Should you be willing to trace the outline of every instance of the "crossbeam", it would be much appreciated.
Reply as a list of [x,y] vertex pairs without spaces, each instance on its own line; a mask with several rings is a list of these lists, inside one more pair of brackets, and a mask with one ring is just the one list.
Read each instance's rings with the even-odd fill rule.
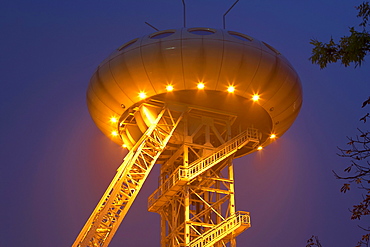
[[152,212],[158,211],[167,201],[166,197],[172,196],[178,192],[184,185],[201,174],[218,164],[222,161],[233,155],[241,148],[248,145],[252,148],[258,145],[259,141],[258,136],[258,130],[250,128],[248,129],[216,149],[209,155],[200,158],[190,164],[189,167],[180,167],[175,170],[169,178],[165,180],[163,184],[148,198],[148,210]]
[[117,171],[116,175],[75,241],[72,247],[93,247],[97,246],[101,247],[108,246],[123,219],[127,213],[135,199],[152,168],[165,148],[174,131],[183,117],[184,111],[175,119],[169,109],[164,106],[153,123],[147,130],[140,139],[130,151]]

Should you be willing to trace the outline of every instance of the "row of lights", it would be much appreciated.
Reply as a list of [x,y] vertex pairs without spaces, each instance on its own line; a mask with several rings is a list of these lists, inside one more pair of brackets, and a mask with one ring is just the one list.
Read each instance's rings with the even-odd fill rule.
[[[147,95],[144,91],[140,91],[138,95],[140,99],[144,99],[148,96]],[[227,92],[232,93],[234,93],[235,89],[235,87],[231,85],[227,87]],[[197,87],[200,91],[201,90],[205,88],[205,84],[201,82],[197,84]],[[174,89],[173,85],[168,84],[166,87],[167,92],[170,92],[174,90]],[[258,94],[254,94],[252,97],[253,102],[254,101],[258,101],[260,97],[259,96]]]
[[[110,118],[110,122],[113,123],[113,124],[118,122],[118,118],[114,116]],[[111,134],[113,137],[117,137],[119,134],[117,130],[113,130],[112,132],[111,130]],[[123,148],[127,148],[127,145],[126,144],[122,144],[122,145]]]
[[[118,122],[118,118],[114,116],[113,115],[110,119],[110,122],[113,124]],[[113,130],[112,132],[111,130],[111,134],[113,137],[117,137],[119,134],[117,130]],[[127,145],[126,144],[122,144],[123,149],[124,148],[127,148]]]
[[[197,84],[197,88],[200,90],[204,89],[205,87],[204,83],[200,82]],[[147,97],[146,93],[143,91],[142,90],[139,94],[139,98],[144,99]],[[256,102],[260,99],[260,96],[258,94],[254,94],[251,99]],[[235,87],[234,86],[230,86],[226,89],[229,93],[233,93],[235,91]],[[167,92],[170,92],[174,90],[174,87],[171,85],[167,85],[166,88]],[[118,121],[119,120],[115,117],[111,117],[110,120],[111,123],[117,123]],[[115,137],[119,135],[119,134],[117,130],[113,130],[111,133],[111,135]],[[276,138],[276,136],[275,134],[271,134],[270,139],[272,139]],[[263,148],[264,147],[260,146],[256,149],[258,150],[262,150]],[[124,148],[128,147],[124,144],[121,146]]]
[[[113,123],[113,124],[118,122],[118,118],[114,116],[113,115],[110,119],[110,122]],[[118,136],[119,134],[117,130],[113,130],[112,132],[111,130],[111,135],[114,137]]]
[[[275,139],[277,137],[276,134],[272,134],[268,137],[271,139]],[[257,149],[259,151],[263,149],[263,146],[258,146]]]

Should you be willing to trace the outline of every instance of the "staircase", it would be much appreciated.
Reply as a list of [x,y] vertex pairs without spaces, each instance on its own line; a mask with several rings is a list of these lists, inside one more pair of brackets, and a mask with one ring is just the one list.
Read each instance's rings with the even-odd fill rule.
[[152,212],[156,212],[168,201],[165,197],[173,196],[187,183],[227,158],[233,155],[242,147],[247,146],[254,148],[259,144],[258,135],[258,130],[250,128],[214,150],[212,153],[193,162],[187,167],[178,167],[169,178],[165,180],[163,184],[148,198],[148,210]]
[[[235,237],[245,230],[250,227],[250,217],[248,212],[238,211],[233,215],[226,219],[222,222],[220,224],[216,225],[206,232],[195,239],[191,243],[190,241],[189,247],[210,247],[219,241],[224,240],[226,244],[232,237]],[[227,237],[230,235],[231,237]]]

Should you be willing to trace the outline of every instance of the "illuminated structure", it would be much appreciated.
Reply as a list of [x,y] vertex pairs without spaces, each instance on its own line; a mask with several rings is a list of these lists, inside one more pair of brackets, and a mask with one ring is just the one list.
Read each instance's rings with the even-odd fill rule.
[[265,43],[243,34],[222,29],[200,28],[183,28],[161,31],[135,39],[124,44],[99,65],[91,80],[87,94],[88,107],[94,121],[104,134],[120,145],[126,147],[129,151],[112,182],[76,240],[73,246],[107,246],[133,202],[154,164],[161,165],[159,186],[148,199],[148,211],[160,213],[161,218],[161,246],[188,246],[195,247],[218,246],[236,246],[235,237],[250,226],[249,213],[235,210],[233,159],[261,149],[286,131],[294,121],[301,107],[302,95],[299,77],[291,65],[276,49]]

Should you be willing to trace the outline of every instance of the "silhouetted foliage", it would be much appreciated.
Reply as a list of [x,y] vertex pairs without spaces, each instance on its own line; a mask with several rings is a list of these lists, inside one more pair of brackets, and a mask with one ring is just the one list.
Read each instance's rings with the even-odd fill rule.
[[308,241],[307,239],[307,243],[306,247],[322,247],[322,246],[317,236],[312,236]]
[[[359,134],[354,137],[348,137],[347,148],[339,148],[339,156],[349,159],[349,163],[344,170],[344,175],[339,175],[337,172],[333,171],[336,178],[346,181],[340,190],[343,194],[351,189],[351,186],[363,190],[362,201],[354,205],[350,211],[352,220],[360,220],[365,216],[370,215],[370,131],[358,129]],[[315,39],[311,40],[310,44],[314,45],[312,52],[312,56],[309,58],[312,63],[319,65],[321,69],[326,67],[330,63],[334,63],[339,62],[346,67],[353,63],[356,67],[361,65],[370,50],[370,35],[367,30],[370,13],[370,9],[369,2],[364,2],[359,6],[355,8],[359,11],[357,17],[362,18],[362,22],[358,25],[362,27],[362,31],[356,31],[354,27],[349,28],[350,36],[343,36],[336,44],[332,37],[328,43],[322,43]],[[366,232],[362,237],[355,247],[370,247],[370,227],[366,227],[358,226]],[[322,246],[316,236],[312,236],[308,241],[306,247],[313,246]],[[369,122],[370,114],[367,113],[359,120],[365,124]],[[362,109],[370,104],[370,97],[362,103]]]
[[[341,192],[345,193],[351,189],[351,185],[353,185],[357,188],[364,190],[362,201],[356,204],[350,209],[351,213],[351,220],[360,220],[364,216],[370,215],[370,160],[370,132],[358,129],[359,133],[356,137],[347,137],[348,139],[347,148],[339,148],[340,152],[338,155],[342,157],[350,159],[349,165],[344,170],[345,175],[339,175],[334,171],[333,171],[337,179],[341,179],[346,181],[341,188]],[[368,232],[362,236],[361,240],[357,243],[356,247],[366,246],[366,247],[370,246],[370,227],[366,228],[359,226],[364,230]],[[366,122],[366,116],[364,122]]]
[[311,39],[310,44],[314,45],[312,52],[312,56],[309,58],[312,63],[317,64],[322,68],[324,68],[330,63],[335,63],[339,61],[342,64],[347,67],[352,63],[354,63],[356,67],[361,65],[365,58],[368,54],[370,50],[370,35],[366,29],[368,25],[368,19],[370,15],[370,9],[369,2],[364,2],[359,6],[355,8],[359,11],[357,17],[362,18],[362,22],[358,25],[362,27],[362,31],[356,31],[354,27],[349,27],[350,35],[341,37],[337,44],[332,37],[328,43],[321,42],[316,39]]

